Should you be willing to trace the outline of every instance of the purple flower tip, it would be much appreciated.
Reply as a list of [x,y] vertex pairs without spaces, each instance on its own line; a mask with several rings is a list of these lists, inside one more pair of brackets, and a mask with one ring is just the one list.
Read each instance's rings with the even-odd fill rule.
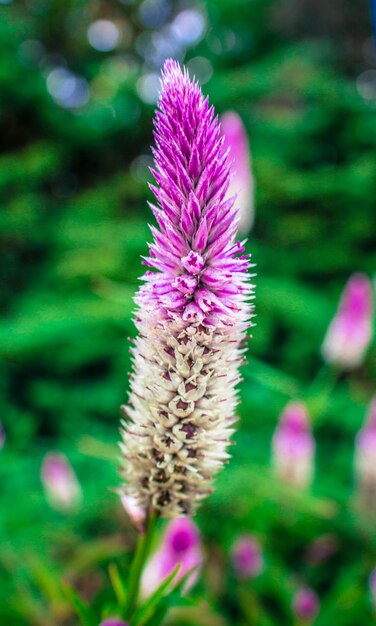
[[165,537],[165,544],[166,548],[177,555],[179,555],[195,547],[199,546],[200,540],[198,529],[192,520],[187,517],[178,517],[169,524]]
[[145,569],[142,580],[142,588],[144,596],[149,596],[168,575],[180,564],[180,569],[174,581],[176,583],[192,569],[192,574],[188,579],[186,585],[186,590],[190,588],[195,582],[198,576],[198,569],[202,563],[203,557],[201,549],[200,535],[197,527],[191,518],[185,517],[178,517],[171,521],[167,527],[161,544],[156,553],[152,556]]
[[260,574],[263,568],[263,560],[261,547],[258,541],[250,535],[244,535],[237,540],[233,546],[231,556],[234,569],[239,578],[253,578]]
[[67,510],[75,507],[79,502],[81,498],[81,489],[75,473],[66,456],[58,452],[49,452],[44,458],[41,470],[41,479],[48,499],[50,503],[54,508]]
[[312,479],[313,467],[313,459],[315,448],[315,442],[310,428],[308,412],[303,402],[290,402],[281,415],[280,420],[273,437],[273,446],[274,464],[280,477],[290,483],[304,487],[308,485]]
[[373,300],[371,282],[367,276],[357,272],[351,276],[343,292],[337,312],[329,327],[322,346],[322,353],[325,360],[345,369],[349,370],[359,366],[362,362],[366,351],[372,338]]
[[99,624],[99,626],[128,626],[128,622],[122,622],[124,621],[117,617],[109,617]]
[[313,620],[316,616],[318,614],[320,605],[318,596],[311,588],[307,587],[303,587],[298,590],[293,599],[293,608],[295,615],[299,618],[303,620]]
[[310,428],[309,416],[305,404],[301,402],[291,402],[286,407],[280,417],[279,423],[274,436],[274,447],[278,454],[284,455],[305,456],[309,453],[312,453],[314,449],[314,442]]

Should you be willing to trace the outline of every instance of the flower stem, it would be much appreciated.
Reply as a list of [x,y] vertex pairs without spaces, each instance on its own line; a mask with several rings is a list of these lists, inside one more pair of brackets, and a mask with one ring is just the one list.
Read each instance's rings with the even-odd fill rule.
[[124,611],[125,619],[130,620],[133,614],[138,602],[140,582],[142,571],[150,549],[156,525],[157,517],[156,513],[153,511],[149,513],[147,522],[146,531],[139,534],[135,554],[130,568],[127,597]]

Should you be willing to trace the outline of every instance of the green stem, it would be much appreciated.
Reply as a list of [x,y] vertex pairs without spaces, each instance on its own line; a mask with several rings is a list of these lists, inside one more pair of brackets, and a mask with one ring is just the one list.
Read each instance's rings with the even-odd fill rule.
[[131,620],[138,601],[140,582],[142,571],[150,549],[157,520],[157,516],[155,512],[151,512],[148,517],[146,531],[139,535],[134,558],[131,565],[129,576],[129,581],[126,604],[124,610],[125,619]]
[[320,370],[308,389],[307,396],[307,403],[314,421],[326,410],[332,393],[336,385],[341,374],[341,371],[337,368],[325,363]]

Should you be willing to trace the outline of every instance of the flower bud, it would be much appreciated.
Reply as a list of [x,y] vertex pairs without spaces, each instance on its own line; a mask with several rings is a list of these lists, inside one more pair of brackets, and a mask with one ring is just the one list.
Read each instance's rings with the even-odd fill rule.
[[317,595],[311,588],[307,587],[301,587],[296,593],[293,598],[293,610],[296,616],[297,617],[302,620],[312,621],[317,615],[319,611],[320,606],[319,599]]
[[290,402],[286,407],[282,414],[278,425],[274,435],[272,444],[273,450],[273,462],[276,472],[280,478],[290,484],[305,488],[311,484],[313,476],[315,443],[310,429],[309,418],[305,405],[301,402]]
[[244,579],[253,578],[259,575],[263,569],[264,566],[261,547],[257,539],[256,539],[250,535],[244,535],[239,537],[232,548],[231,557],[234,569],[238,577]]
[[5,429],[0,421],[0,450],[1,450],[5,443],[6,437]]
[[109,617],[99,624],[99,626],[128,626],[128,622],[124,622],[118,617]]
[[196,583],[198,576],[198,571],[202,565],[203,557],[201,547],[200,537],[198,529],[194,522],[189,517],[177,517],[168,524],[161,544],[157,551],[151,558],[147,564],[143,573],[141,585],[142,591],[142,595],[146,597],[150,596],[170,573],[180,564],[180,569],[174,579],[172,584],[176,584],[191,570],[193,571],[186,581],[185,590],[186,592]]
[[41,478],[47,498],[51,506],[58,510],[72,510],[79,504],[82,494],[77,478],[66,456],[57,452],[49,452],[44,458],[41,470]]
[[228,111],[220,118],[221,126],[221,131],[224,138],[224,147],[230,149],[230,158],[233,162],[233,174],[227,194],[229,198],[236,195],[239,209],[239,220],[238,231],[242,234],[247,234],[251,229],[253,225],[255,208],[254,195],[254,180],[252,169],[250,149],[247,134],[241,119],[238,114],[232,111]]
[[376,515],[376,395],[372,400],[365,423],[357,435],[355,446],[355,468],[357,476],[358,500],[362,509]]
[[359,273],[351,276],[342,295],[337,312],[328,329],[322,347],[322,353],[324,360],[344,370],[351,370],[362,364],[367,349],[372,339],[372,328],[373,312],[372,289],[371,283],[366,275]]

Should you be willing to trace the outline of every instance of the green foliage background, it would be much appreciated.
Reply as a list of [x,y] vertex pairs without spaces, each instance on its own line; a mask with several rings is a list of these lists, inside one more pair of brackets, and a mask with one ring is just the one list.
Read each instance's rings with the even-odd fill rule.
[[[107,568],[115,560],[125,572],[135,538],[111,488],[117,485],[118,406],[125,400],[130,363],[127,337],[133,335],[132,302],[149,234],[147,155],[152,138],[153,106],[140,98],[140,78],[145,69],[137,42],[147,29],[140,19],[140,1],[17,0],[0,3],[0,236],[1,246],[0,409],[8,439],[0,454],[0,624],[64,626],[77,623],[61,589],[62,579],[72,582],[92,604],[99,618],[104,599],[111,601]],[[257,188],[255,225],[247,245],[257,265],[257,319],[241,390],[240,425],[232,460],[218,480],[216,492],[197,515],[208,557],[204,576],[209,604],[168,617],[169,624],[256,624],[262,626],[293,624],[291,597],[298,584],[309,583],[319,592],[322,607],[316,626],[350,626],[374,623],[366,579],[376,563],[375,522],[354,513],[353,439],[364,418],[365,407],[375,391],[376,353],[374,344],[363,367],[350,376],[343,376],[328,397],[310,393],[309,400],[318,450],[313,494],[297,495],[275,481],[269,468],[270,440],[280,412],[290,398],[305,398],[320,366],[320,344],[346,279],[354,271],[375,272],[376,119],[375,98],[365,99],[357,87],[357,77],[375,66],[367,3],[257,0],[216,0],[199,3],[178,0],[170,8],[170,19],[182,9],[196,8],[206,16],[206,32],[200,42],[185,51],[184,61],[208,59],[213,76],[202,86],[219,113],[232,109],[240,113],[250,137]],[[68,454],[84,490],[83,506],[76,514],[62,515],[48,508],[40,481],[42,455],[54,448]],[[229,563],[229,548],[242,532],[256,533],[265,551],[266,571],[253,583],[236,584]],[[52,67],[63,64],[90,84],[90,99],[76,110],[62,107],[49,95],[46,79]],[[93,19],[113,19],[129,33],[114,52],[101,53],[89,45],[86,32]],[[309,542],[325,533],[334,537],[338,549],[324,565],[311,566],[305,555]]]

